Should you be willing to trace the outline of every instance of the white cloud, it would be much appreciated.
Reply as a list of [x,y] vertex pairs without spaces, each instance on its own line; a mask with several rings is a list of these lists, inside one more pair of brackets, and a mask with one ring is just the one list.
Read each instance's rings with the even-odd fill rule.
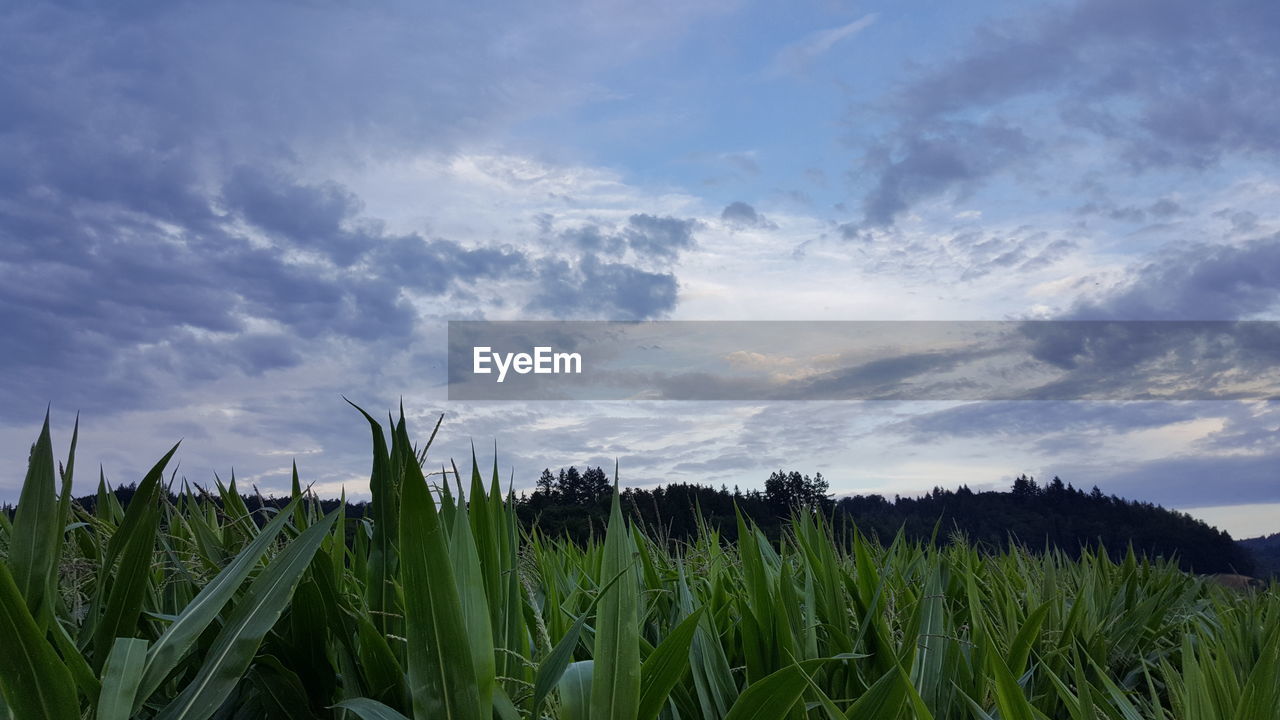
[[828,52],[839,43],[858,34],[876,22],[877,14],[871,13],[847,24],[815,32],[792,44],[785,46],[776,53],[766,75],[773,77],[800,73],[821,56]]

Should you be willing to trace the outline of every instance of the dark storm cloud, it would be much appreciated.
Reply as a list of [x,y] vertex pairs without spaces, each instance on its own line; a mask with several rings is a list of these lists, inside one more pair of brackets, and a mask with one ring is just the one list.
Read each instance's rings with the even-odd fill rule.
[[453,241],[440,239],[425,240],[418,235],[402,235],[388,239],[369,254],[369,263],[379,268],[383,278],[395,284],[433,295],[443,294],[456,285],[469,286],[475,281],[484,278],[495,279],[514,276],[528,271],[529,261],[525,254],[512,248],[487,246],[475,248],[467,248]]
[[[1100,142],[1135,172],[1154,167],[1204,168],[1230,156],[1275,158],[1280,148],[1280,133],[1269,119],[1280,116],[1280,96],[1274,92],[1280,66],[1280,5],[1264,0],[1204,4],[1190,0],[1083,0],[980,29],[965,51],[908,81],[886,104],[895,124],[864,161],[862,171],[873,173],[873,187],[864,198],[865,223],[886,226],[915,203],[950,191],[963,191],[1027,158],[1050,120],[1058,121],[1078,138]],[[994,134],[973,119],[1005,112],[1008,124]]]

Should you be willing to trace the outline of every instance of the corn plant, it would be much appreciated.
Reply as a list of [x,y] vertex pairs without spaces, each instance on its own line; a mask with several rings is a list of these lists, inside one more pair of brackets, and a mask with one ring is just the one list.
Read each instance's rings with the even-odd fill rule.
[[472,455],[469,475],[428,455],[435,430],[420,448],[413,443],[403,415],[386,426],[360,409],[372,435],[371,506],[364,517],[349,516],[345,502],[326,514],[295,468],[290,499],[281,509],[247,503],[234,475],[207,488],[177,479],[168,469],[177,446],[161,456],[123,505],[100,473],[91,510],[71,499],[77,431],[63,464],[56,463],[47,419],[33,447],[16,511],[0,514],[0,717],[22,720],[268,718],[523,720],[967,719],[976,720],[1274,720],[1280,701],[1280,594],[1276,589],[1234,591],[1181,572],[1167,561],[1086,551],[1076,560],[1058,551],[986,553],[960,539],[941,548],[896,537],[885,545],[819,515],[798,512],[776,544],[740,516],[737,545],[728,546],[705,524],[695,541],[678,545],[631,522],[616,492],[605,534],[580,545],[519,525],[512,493]]

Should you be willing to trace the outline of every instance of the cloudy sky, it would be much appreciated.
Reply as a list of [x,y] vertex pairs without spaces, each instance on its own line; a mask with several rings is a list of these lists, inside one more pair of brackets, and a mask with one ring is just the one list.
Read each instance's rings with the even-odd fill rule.
[[1022,471],[1185,509],[1243,536],[1280,530],[1280,404],[1273,400],[1142,402],[459,403],[445,401],[447,319],[788,320],[1280,320],[1280,6],[1269,0],[1209,3],[1174,0],[934,3],[750,2],[333,3],[299,2],[6,3],[0,11],[0,338],[0,501],[15,500],[29,446],[50,403],[57,442],[64,449],[79,411],[84,489],[99,462],[112,482],[130,482],[180,437],[181,473],[200,483],[230,471],[268,491],[285,488],[290,460],[325,494],[366,492],[368,429],[341,396],[379,412],[400,401],[419,432],[445,412],[437,460],[467,455],[471,441],[526,488],[544,466],[621,463],[623,484],[693,481],[758,486],[773,468],[823,472],[838,492],[916,493],[937,486],[1001,487]]

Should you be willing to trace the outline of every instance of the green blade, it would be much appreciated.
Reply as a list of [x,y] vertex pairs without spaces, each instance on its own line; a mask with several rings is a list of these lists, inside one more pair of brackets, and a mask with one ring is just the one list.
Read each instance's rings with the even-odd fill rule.
[[212,715],[236,686],[252,661],[263,638],[274,625],[289,603],[296,586],[336,517],[336,510],[305,531],[276,556],[251,584],[220,631],[194,679],[158,716],[158,720],[204,720]]
[[0,690],[14,717],[26,720],[65,720],[79,717],[79,705],[71,674],[59,659],[33,618],[6,564],[0,561],[0,637],[4,637],[4,649],[0,654]]
[[338,703],[332,707],[348,710],[363,720],[409,720],[404,715],[380,702],[366,698],[351,698]]
[[591,702],[591,716],[593,720],[636,720],[640,696],[640,676],[638,598],[639,592],[638,580],[632,567],[635,551],[631,535],[622,516],[616,485],[603,550],[601,577],[609,577],[621,573],[616,592],[611,593],[600,601],[597,617]]
[[566,668],[558,682],[557,686],[561,700],[561,720],[593,720],[589,713],[593,683],[594,661],[588,660],[572,663]]
[[143,610],[143,606],[151,581],[151,565],[160,519],[159,501],[161,494],[164,469],[178,448],[176,444],[152,468],[143,479],[130,503],[123,522],[108,544],[108,552],[104,566],[109,572],[114,566],[115,572],[106,595],[102,614],[93,628],[93,667],[100,669],[117,637],[134,637]]
[[539,665],[535,677],[533,692],[533,716],[538,718],[542,705],[552,688],[556,687],[569,665],[583,628],[589,615],[601,598],[612,589],[623,574],[619,573],[597,593],[560,640],[547,655]]
[[777,720],[786,716],[799,700],[809,682],[799,665],[791,665],[777,671],[748,686],[742,693],[727,714],[724,720]]
[[212,580],[208,582],[166,629],[147,652],[143,678],[133,706],[136,710],[156,690],[179,663],[202,633],[217,620],[223,609],[269,548],[289,520],[291,511],[300,501],[295,499],[270,521],[246,548]]
[[46,627],[48,614],[44,599],[53,582],[54,565],[60,544],[61,531],[66,523],[57,515],[59,508],[58,490],[55,484],[55,467],[49,427],[49,416],[47,412],[43,427],[38,439],[31,449],[26,477],[23,484],[13,523],[9,562],[14,582],[39,626]]
[[688,671],[690,648],[704,608],[698,608],[671,631],[645,660],[641,669],[641,693],[637,720],[655,720],[665,704],[672,689]]
[[143,676],[143,667],[146,656],[147,640],[133,638],[118,638],[113,645],[104,667],[101,692],[98,700],[96,720],[129,720],[133,715],[133,699]]
[[408,657],[408,680],[415,718],[447,718],[451,720],[489,720],[482,715],[478,688],[461,604],[444,531],[420,467],[415,461],[403,464],[405,475],[402,489],[400,525],[400,547],[407,550],[399,560],[404,596],[405,629]]

